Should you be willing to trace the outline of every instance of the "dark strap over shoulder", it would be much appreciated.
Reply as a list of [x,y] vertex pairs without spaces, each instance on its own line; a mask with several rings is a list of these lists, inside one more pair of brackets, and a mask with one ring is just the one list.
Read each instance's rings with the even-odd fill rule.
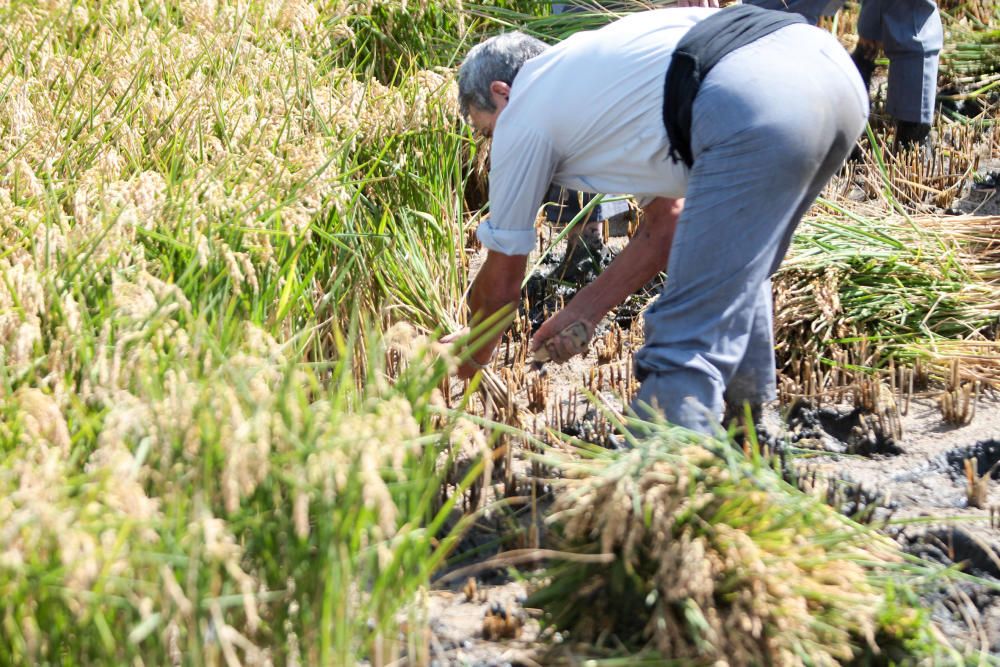
[[785,26],[807,22],[800,14],[762,9],[751,5],[735,5],[717,12],[697,24],[685,34],[675,49],[665,78],[663,110],[663,119],[671,146],[670,155],[675,163],[683,159],[690,169],[694,161],[690,143],[693,103],[702,82],[711,70],[724,56]]

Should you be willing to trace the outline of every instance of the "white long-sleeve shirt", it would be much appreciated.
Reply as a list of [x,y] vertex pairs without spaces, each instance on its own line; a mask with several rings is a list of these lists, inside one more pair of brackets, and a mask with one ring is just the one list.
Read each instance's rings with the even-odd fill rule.
[[490,176],[490,216],[478,227],[478,237],[485,247],[509,255],[528,255],[535,245],[534,221],[550,182],[585,192],[634,195],[645,201],[658,196],[683,197],[689,172],[684,162],[675,163],[668,155],[670,147],[662,117],[665,75],[675,46],[691,27],[718,9],[672,8],[636,13],[595,31],[577,33],[525,63],[513,82],[507,106],[499,113],[493,133]]

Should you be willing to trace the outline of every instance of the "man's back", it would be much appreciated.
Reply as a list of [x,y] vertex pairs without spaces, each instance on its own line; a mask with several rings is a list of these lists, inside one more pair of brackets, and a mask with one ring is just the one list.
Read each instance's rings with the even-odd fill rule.
[[624,193],[680,196],[686,183],[686,169],[668,158],[669,147],[662,121],[663,81],[674,46],[692,26],[716,10],[690,8],[661,10],[632,15],[595,31],[578,33],[524,64],[511,89],[510,102],[497,122],[493,146],[494,176],[500,176],[506,165],[521,165],[525,150],[546,150],[553,183],[589,192]]

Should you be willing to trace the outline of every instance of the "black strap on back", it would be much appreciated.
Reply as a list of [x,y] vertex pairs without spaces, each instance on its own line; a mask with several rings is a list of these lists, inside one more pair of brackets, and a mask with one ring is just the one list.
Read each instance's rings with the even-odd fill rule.
[[808,22],[799,14],[764,9],[751,5],[734,5],[713,14],[697,24],[685,34],[675,49],[665,78],[663,110],[663,119],[671,146],[670,155],[675,163],[682,159],[690,169],[694,162],[690,143],[693,104],[701,84],[710,71],[724,56],[785,26]]

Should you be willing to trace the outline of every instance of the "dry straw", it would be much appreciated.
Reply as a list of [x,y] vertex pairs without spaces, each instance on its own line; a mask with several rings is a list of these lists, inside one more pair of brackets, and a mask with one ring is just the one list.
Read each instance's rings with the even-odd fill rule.
[[[969,377],[990,382],[1000,379],[1000,349],[994,341],[1000,291],[997,254],[997,217],[872,215],[870,211],[825,204],[833,215],[821,214],[804,222],[795,240],[793,251],[775,279],[775,313],[778,356],[793,379],[803,385],[804,359],[815,363],[881,367],[892,357],[905,364],[919,358],[943,378],[950,376],[952,362],[958,360]],[[813,367],[809,371],[818,377],[822,372]]]

